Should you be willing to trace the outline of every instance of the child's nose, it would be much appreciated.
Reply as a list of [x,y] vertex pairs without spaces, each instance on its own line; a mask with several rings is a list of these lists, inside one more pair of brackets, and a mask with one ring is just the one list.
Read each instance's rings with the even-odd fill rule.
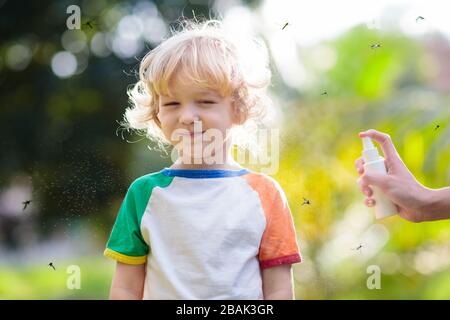
[[199,117],[196,111],[194,106],[190,106],[188,105],[183,108],[182,107],[182,112],[180,115],[179,119],[180,123],[185,124],[191,124],[195,121],[199,121]]

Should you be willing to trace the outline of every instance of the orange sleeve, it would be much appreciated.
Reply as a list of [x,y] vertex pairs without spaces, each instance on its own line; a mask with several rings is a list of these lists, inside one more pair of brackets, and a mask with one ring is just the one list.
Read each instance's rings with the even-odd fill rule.
[[284,192],[275,180],[267,176],[260,174],[253,173],[245,176],[249,184],[259,195],[266,220],[266,227],[261,240],[259,254],[260,267],[263,269],[285,264],[291,264],[301,262],[301,257],[297,241],[295,229],[290,209]]

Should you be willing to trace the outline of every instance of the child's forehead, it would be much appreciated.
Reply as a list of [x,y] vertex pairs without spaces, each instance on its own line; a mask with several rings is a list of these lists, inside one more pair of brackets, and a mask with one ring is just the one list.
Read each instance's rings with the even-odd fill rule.
[[221,96],[219,89],[204,86],[200,86],[200,85],[187,80],[173,80],[175,81],[170,81],[166,89],[161,94],[161,96],[173,97],[191,95],[212,95]]
[[192,87],[193,88],[189,88],[189,90],[175,90],[171,88],[170,87],[170,91],[162,95],[170,96],[174,96],[193,95],[220,95],[219,91],[212,89],[204,89]]

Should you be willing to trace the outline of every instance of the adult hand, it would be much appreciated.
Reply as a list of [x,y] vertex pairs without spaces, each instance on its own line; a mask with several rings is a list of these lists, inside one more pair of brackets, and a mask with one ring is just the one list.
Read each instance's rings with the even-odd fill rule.
[[405,219],[414,222],[420,222],[428,220],[427,213],[427,207],[432,191],[418,182],[403,162],[393,144],[389,135],[372,129],[367,131],[359,133],[359,138],[368,137],[376,141],[380,144],[385,156],[385,163],[388,174],[370,173],[364,172],[364,161],[362,157],[358,158],[355,162],[355,166],[360,176],[358,180],[361,190],[366,196],[365,204],[370,207],[375,206],[375,201],[372,197],[374,192],[371,186],[375,186],[389,198],[397,207],[399,215]]

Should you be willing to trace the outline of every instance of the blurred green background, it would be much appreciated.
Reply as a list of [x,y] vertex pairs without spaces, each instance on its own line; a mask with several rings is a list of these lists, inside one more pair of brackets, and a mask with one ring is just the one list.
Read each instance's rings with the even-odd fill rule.
[[[120,204],[129,184],[138,177],[170,165],[170,157],[152,149],[153,145],[139,136],[118,130],[127,102],[126,87],[136,82],[139,59],[165,37],[174,21],[181,16],[217,16],[236,34],[254,32],[267,43],[271,57],[273,81],[270,91],[278,111],[281,136],[278,172],[274,175],[286,192],[295,221],[304,262],[294,266],[296,299],[450,299],[450,221],[414,224],[395,217],[376,222],[372,211],[364,206],[353,161],[362,153],[358,131],[374,128],[389,133],[405,163],[421,183],[433,189],[450,185],[450,22],[442,17],[444,10],[437,1],[416,2],[414,7],[400,1],[372,3],[361,1],[299,3],[295,1],[250,1],[238,2],[216,1],[43,1],[26,3],[0,0],[0,122],[2,130],[0,164],[0,299],[107,299],[115,262],[101,256]],[[72,4],[81,8],[81,30],[67,30],[66,21],[70,15],[66,10]],[[370,265],[378,265],[381,271],[381,289],[369,290],[366,283]],[[67,289],[70,265],[80,266],[81,289]],[[310,205],[303,205],[303,198],[310,200]],[[23,201],[32,200],[24,210]]]

